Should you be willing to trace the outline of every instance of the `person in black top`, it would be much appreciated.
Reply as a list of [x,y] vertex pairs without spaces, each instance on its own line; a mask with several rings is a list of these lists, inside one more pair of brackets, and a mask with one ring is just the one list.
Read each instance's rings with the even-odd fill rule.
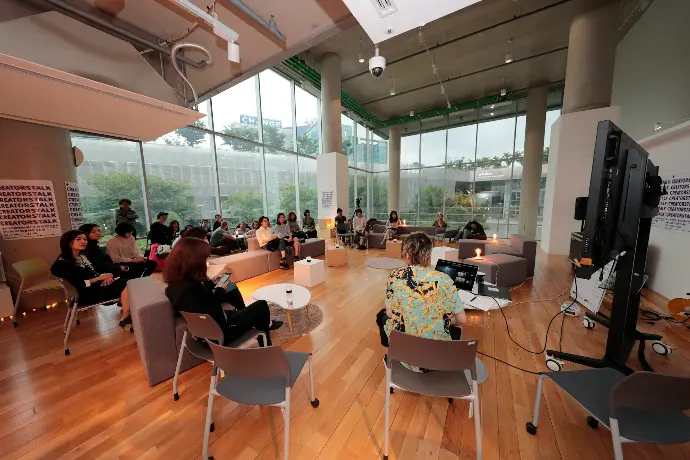
[[486,234],[480,222],[474,221],[470,221],[463,229],[459,230],[454,240],[457,241],[460,239],[465,239],[486,240],[487,238]]
[[[232,342],[253,328],[265,332],[267,339],[267,345],[271,346],[270,331],[282,326],[282,321],[271,321],[269,308],[266,301],[258,301],[246,307],[237,287],[230,280],[222,285],[217,285],[222,274],[212,280],[208,280],[206,261],[210,253],[209,243],[201,238],[185,236],[178,242],[168,258],[164,270],[164,279],[167,284],[166,293],[174,310],[209,315],[216,321],[223,331],[224,345]],[[224,308],[223,304],[230,304],[235,310]]]
[[79,304],[84,306],[91,305],[111,300],[115,301],[120,300],[122,307],[120,322],[121,327],[131,323],[131,317],[129,313],[129,302],[126,286],[127,280],[107,271],[112,266],[102,265],[97,262],[90,261],[84,253],[87,246],[87,236],[79,230],[70,230],[62,235],[60,242],[60,255],[51,267],[51,272],[55,277],[67,280],[79,293]]
[[164,225],[168,217],[168,213],[164,212],[159,212],[157,215],[157,221],[153,223],[150,227],[149,238],[151,244],[162,244],[169,245],[173,242],[170,238],[170,230],[168,226]]
[[215,217],[215,221],[214,221],[212,229],[215,230],[222,225],[222,217],[220,214],[216,214]]
[[126,266],[118,265],[113,262],[104,249],[99,244],[102,234],[99,225],[88,223],[80,226],[78,230],[87,236],[87,243],[86,248],[83,253],[92,264],[96,265],[115,276],[122,276],[131,279],[128,275]]

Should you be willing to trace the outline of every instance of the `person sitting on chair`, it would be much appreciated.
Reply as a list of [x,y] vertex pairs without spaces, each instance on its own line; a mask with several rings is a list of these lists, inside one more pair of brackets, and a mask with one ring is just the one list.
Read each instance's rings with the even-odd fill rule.
[[[446,274],[430,268],[433,241],[423,232],[414,232],[409,235],[403,244],[403,256],[408,266],[392,271],[388,279],[385,303],[386,308],[377,314],[377,322],[379,326],[382,344],[388,347],[388,339],[393,330],[420,337],[441,340],[460,340],[461,331],[458,327],[468,321],[453,280]],[[404,364],[407,368],[417,372],[426,372],[422,369]]]
[[127,266],[115,264],[106,252],[104,248],[99,245],[102,233],[98,225],[89,223],[80,226],[78,230],[86,235],[88,241],[85,251],[82,253],[94,264],[96,264],[102,268],[106,268],[108,273],[112,273],[116,276],[123,276],[131,279],[128,272],[129,268]]
[[251,228],[246,231],[245,236],[245,237],[250,238],[255,238],[256,236],[256,231],[260,228],[260,224],[257,220],[253,220],[251,224]]
[[220,226],[216,229],[213,232],[210,239],[210,244],[212,248],[225,248],[225,254],[240,251],[241,249],[234,236],[229,233],[228,228],[228,221],[222,221]]
[[289,269],[286,257],[286,241],[282,238],[274,234],[270,226],[269,217],[263,216],[259,220],[261,227],[256,232],[256,236],[260,247],[261,247],[271,252],[280,251],[281,257],[280,268],[285,270]]
[[487,240],[487,237],[482,225],[476,221],[471,221],[461,230],[459,230],[455,238],[455,241],[462,239]]
[[66,280],[77,290],[79,297],[79,305],[84,306],[94,305],[112,300],[113,302],[120,301],[122,306],[122,311],[119,323],[121,328],[131,323],[131,317],[129,313],[129,301],[126,286],[127,280],[122,277],[114,277],[113,273],[107,272],[110,267],[92,263],[84,254],[88,241],[85,234],[77,230],[70,230],[62,235],[60,239],[60,255],[52,265],[50,270],[53,276]]
[[277,223],[273,229],[273,233],[277,235],[285,240],[285,244],[287,248],[294,247],[294,252],[295,260],[300,260],[300,242],[293,236],[289,225],[287,221],[284,213],[279,213],[277,217]]
[[314,219],[311,215],[309,210],[304,210],[304,216],[302,224],[302,229],[306,234],[308,238],[317,238],[317,232]]
[[109,239],[106,245],[106,250],[110,258],[119,265],[128,267],[127,272],[127,277],[131,279],[140,277],[149,276],[154,272],[157,266],[157,262],[143,257],[133,235],[133,228],[129,223],[123,222],[116,226],[115,231],[116,235]]
[[[206,261],[211,251],[205,238],[184,237],[178,243],[166,262],[163,275],[167,284],[166,293],[174,310],[208,315],[215,320],[223,331],[224,345],[236,340],[253,328],[266,333],[267,344],[259,342],[260,346],[272,345],[269,332],[282,326],[282,321],[271,321],[269,308],[266,301],[260,300],[246,306],[237,286],[228,280],[222,284],[218,284],[223,274],[220,274],[212,280],[208,279]],[[223,307],[228,304],[235,308]]]
[[152,245],[157,244],[169,245],[173,242],[170,238],[169,227],[164,224],[168,217],[168,212],[159,212],[157,215],[157,221],[151,224],[149,234],[149,239]]
[[389,239],[393,239],[398,237],[399,231],[399,227],[403,226],[401,219],[399,219],[397,212],[393,210],[390,212],[389,219],[386,223],[386,230],[384,234],[383,242]]
[[448,225],[444,218],[443,214],[439,212],[436,220],[434,221],[432,225],[433,227],[442,228],[447,228]]
[[355,212],[355,216],[353,220],[353,227],[355,235],[355,243],[360,250],[366,249],[367,238],[366,227],[366,220],[361,209],[357,209]]
[[206,219],[205,218],[202,222],[201,228],[205,231],[207,235],[207,239],[210,239],[212,232],[209,226],[209,221]]
[[222,221],[222,217],[220,214],[216,214],[214,218],[215,219],[212,228],[214,231],[221,226],[223,219]]
[[298,222],[296,214],[294,211],[290,211],[287,218],[287,222],[293,237],[299,239],[301,243],[307,238],[307,234],[303,231],[302,231]]

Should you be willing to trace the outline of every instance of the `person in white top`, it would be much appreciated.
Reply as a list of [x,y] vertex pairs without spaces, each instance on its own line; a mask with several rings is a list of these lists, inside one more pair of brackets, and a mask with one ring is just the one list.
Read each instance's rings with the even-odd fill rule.
[[355,242],[360,250],[366,249],[366,244],[367,238],[365,230],[366,228],[366,220],[361,209],[357,209],[355,212],[355,216],[353,219],[353,226],[355,234]]
[[115,227],[116,235],[109,239],[106,244],[106,252],[115,264],[128,267],[128,273],[127,277],[131,279],[138,277],[149,276],[154,272],[157,266],[156,262],[143,257],[133,236],[133,228],[128,222],[122,222]]
[[256,237],[260,247],[272,252],[280,251],[281,256],[280,269],[289,269],[286,257],[286,247],[285,240],[274,234],[270,226],[269,218],[263,215],[259,220],[260,228],[256,230]]

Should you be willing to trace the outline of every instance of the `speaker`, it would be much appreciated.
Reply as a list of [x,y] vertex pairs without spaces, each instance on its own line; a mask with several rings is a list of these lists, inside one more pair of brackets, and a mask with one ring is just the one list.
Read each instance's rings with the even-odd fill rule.
[[586,214],[588,202],[588,197],[577,197],[575,201],[574,219],[580,221],[584,221],[586,218]]

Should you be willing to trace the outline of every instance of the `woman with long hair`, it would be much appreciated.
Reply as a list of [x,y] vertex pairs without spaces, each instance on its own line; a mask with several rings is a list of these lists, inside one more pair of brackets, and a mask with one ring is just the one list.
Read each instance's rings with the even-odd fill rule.
[[389,218],[386,224],[386,230],[384,234],[383,242],[389,239],[392,239],[398,236],[399,232],[399,227],[403,226],[402,222],[399,218],[397,212],[394,210],[390,212]]
[[277,222],[273,229],[273,233],[281,237],[285,242],[286,247],[294,247],[294,255],[296,260],[300,260],[300,250],[301,248],[299,240],[293,235],[284,213],[279,213],[277,216]]
[[259,221],[255,220],[251,222],[251,228],[246,230],[245,237],[247,238],[251,238],[256,237],[256,232],[260,227]]
[[285,270],[289,269],[286,257],[286,241],[282,238],[274,233],[270,226],[270,222],[267,216],[262,216],[259,220],[261,227],[256,232],[256,236],[260,247],[272,252],[280,251],[281,257],[280,268]]
[[173,241],[179,236],[180,232],[180,224],[178,220],[172,220],[169,225],[168,234],[169,232],[169,238],[171,242]]
[[310,215],[310,210],[304,210],[304,216],[302,224],[302,229],[306,234],[308,238],[317,238],[318,233],[317,232],[314,218]]
[[127,277],[131,279],[151,275],[157,267],[157,262],[143,257],[133,235],[134,228],[128,223],[122,222],[116,226],[115,231],[116,235],[110,238],[106,245],[106,250],[110,258],[116,263],[127,268]]
[[107,272],[123,276],[130,278],[127,266],[115,264],[109,256],[104,248],[99,245],[102,235],[100,228],[97,224],[87,223],[80,226],[78,230],[87,236],[87,243],[86,248],[83,253],[93,264],[97,264],[103,268],[107,268]]
[[123,327],[131,323],[131,317],[129,313],[129,301],[126,286],[127,280],[107,271],[112,267],[95,262],[91,262],[84,253],[86,249],[88,240],[85,234],[78,230],[70,230],[62,235],[60,239],[60,254],[51,267],[51,272],[55,277],[63,279],[70,283],[77,291],[79,295],[79,304],[85,306],[96,304],[108,301],[121,301],[122,311],[119,325]]
[[[208,315],[216,321],[223,332],[224,344],[232,342],[253,328],[265,332],[268,346],[272,345],[269,330],[275,330],[282,325],[282,321],[271,321],[268,304],[261,300],[246,306],[238,288],[229,280],[219,285],[222,274],[213,279],[208,279],[206,261],[210,253],[210,246],[204,239],[193,237],[184,237],[178,243],[168,258],[163,272],[164,280],[168,285],[166,291],[174,310]],[[223,304],[230,304],[234,309],[224,308]]]
[[288,225],[293,237],[299,239],[301,243],[301,240],[307,239],[307,234],[301,230],[295,211],[290,211],[287,217],[287,221]]

